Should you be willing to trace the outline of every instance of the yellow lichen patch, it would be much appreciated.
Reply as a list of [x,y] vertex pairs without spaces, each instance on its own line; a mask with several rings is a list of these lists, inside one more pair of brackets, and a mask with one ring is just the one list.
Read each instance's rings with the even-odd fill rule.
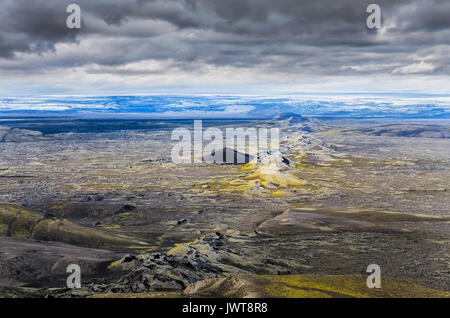
[[246,194],[250,191],[249,190],[258,185],[258,181],[256,180],[251,180],[235,179],[231,181],[218,184],[211,185],[209,189],[211,190],[226,191],[233,191],[231,192],[237,191]]
[[300,208],[304,211],[317,211],[317,208],[313,207],[309,207],[305,206],[305,203],[301,202],[296,202],[291,204],[296,208]]
[[270,183],[279,187],[287,187],[291,186],[292,187],[305,185],[306,181],[297,178],[287,172],[283,172],[277,171],[270,169],[258,168],[255,172],[244,178],[250,180],[259,179],[261,183],[266,186]]
[[366,284],[367,277],[363,275],[264,275],[260,276],[254,275],[249,280],[263,289],[265,296],[272,297],[286,297],[290,298],[307,297],[356,297],[360,298],[377,297],[450,297],[450,293],[432,289],[410,282],[388,277],[383,277],[382,281],[382,285],[380,289],[369,289]]
[[76,189],[77,188],[73,185],[68,184],[64,185],[63,185],[58,188],[62,191],[67,191],[65,192],[71,191]]
[[210,185],[208,188],[210,189],[208,190],[214,191],[219,190],[220,186],[221,185],[215,184]]
[[242,166],[241,165],[241,170],[245,171],[246,170],[252,170],[256,168],[256,163],[252,161],[248,163]]
[[222,182],[217,182],[217,179],[216,182],[212,181],[210,183],[206,183],[196,184],[194,187],[195,190],[200,191],[205,193],[207,191],[222,191],[231,188],[233,188],[234,184],[233,181],[229,182],[224,181]]
[[116,224],[114,225],[103,225],[102,228],[107,229],[120,229],[121,227],[120,225]]
[[307,160],[307,155],[303,152],[299,152],[298,154],[294,155],[293,154],[294,159],[295,159],[301,162],[306,162]]
[[271,195],[275,197],[283,197],[287,195],[287,193],[286,192],[281,190],[279,190],[271,192]]
[[106,268],[110,269],[116,266],[120,261],[114,261]]
[[158,247],[151,246],[153,247],[138,245],[130,245],[132,246],[127,246],[127,248],[136,250],[140,250],[148,252],[151,251],[155,250]]
[[299,163],[295,166],[299,169],[304,170],[312,169],[312,166],[307,164],[301,163]]
[[381,165],[390,166],[411,166],[415,164],[413,162],[400,159],[394,160],[396,159],[391,160],[387,160],[389,159],[381,161]]
[[175,243],[174,245],[175,247],[180,246],[187,245],[191,245],[194,243],[192,242],[188,242],[186,243]]
[[189,250],[190,249],[188,245],[186,244],[183,244],[176,246],[171,249],[167,252],[167,255],[177,256],[186,255],[186,254]]

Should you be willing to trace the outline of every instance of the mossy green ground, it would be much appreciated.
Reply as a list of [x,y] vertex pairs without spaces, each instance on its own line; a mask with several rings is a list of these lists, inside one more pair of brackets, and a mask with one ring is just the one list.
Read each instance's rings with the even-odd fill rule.
[[263,275],[259,276],[255,275],[249,278],[250,282],[262,290],[262,296],[271,297],[304,298],[354,297],[361,298],[376,298],[393,297],[397,298],[424,297],[441,297],[450,298],[450,293],[432,289],[410,282],[388,277],[382,277],[381,288],[377,289],[371,289],[367,287],[366,282],[367,276],[361,275]]
[[[382,277],[381,289],[371,289],[367,287],[366,282],[367,276],[363,275],[249,275],[247,276],[234,276],[234,278],[206,280],[202,287],[192,288],[188,287],[184,293],[178,292],[170,292],[163,295],[159,292],[120,294],[109,293],[93,295],[92,297],[101,298],[144,298],[167,297],[225,297],[238,298],[243,297],[256,298],[260,297],[277,298],[450,298],[450,293],[432,289],[410,282],[389,277]],[[202,281],[196,284],[202,285]]]

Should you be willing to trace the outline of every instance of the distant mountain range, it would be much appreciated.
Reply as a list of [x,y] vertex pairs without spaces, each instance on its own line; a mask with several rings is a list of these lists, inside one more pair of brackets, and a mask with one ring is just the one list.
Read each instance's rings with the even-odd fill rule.
[[303,123],[308,122],[311,120],[299,114],[290,112],[284,112],[286,113],[281,113],[275,116],[274,119],[275,120],[286,120],[290,122],[291,123]]
[[69,116],[94,117],[121,116],[161,118],[230,118],[234,119],[243,118],[272,118],[279,115],[277,119],[284,120],[288,119],[299,122],[305,122],[305,117],[328,117],[381,118],[385,117],[404,118],[450,118],[450,96],[436,95],[382,95],[378,94],[370,95],[344,95],[301,95],[270,97],[266,96],[108,96],[52,96],[0,98],[0,116],[14,115],[33,116]]

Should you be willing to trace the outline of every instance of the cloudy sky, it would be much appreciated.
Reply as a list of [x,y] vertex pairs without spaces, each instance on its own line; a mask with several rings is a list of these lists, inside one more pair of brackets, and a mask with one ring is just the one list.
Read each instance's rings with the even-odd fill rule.
[[[227,94],[258,94],[338,92],[377,92],[450,94],[450,1],[444,0],[222,0],[1,0],[0,5],[0,93],[4,96],[66,94],[151,94],[160,93],[177,94],[200,93]],[[367,6],[371,3],[378,3],[382,8],[383,27],[375,32],[366,28]],[[82,30],[66,28],[66,7],[71,3],[79,4],[82,11]]]

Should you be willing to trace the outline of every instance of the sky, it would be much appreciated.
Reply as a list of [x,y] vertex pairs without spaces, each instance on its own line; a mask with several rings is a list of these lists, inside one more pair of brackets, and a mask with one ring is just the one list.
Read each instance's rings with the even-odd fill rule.
[[[450,1],[444,0],[215,0],[1,0],[0,5],[0,93],[2,97],[66,95],[75,96],[150,95],[154,94],[183,95],[199,94],[262,95],[279,96],[294,94],[375,93],[450,95]],[[371,3],[377,3],[382,9],[382,28],[370,31],[366,26],[367,6]],[[82,29],[68,29],[66,8],[71,2],[81,6]]]

